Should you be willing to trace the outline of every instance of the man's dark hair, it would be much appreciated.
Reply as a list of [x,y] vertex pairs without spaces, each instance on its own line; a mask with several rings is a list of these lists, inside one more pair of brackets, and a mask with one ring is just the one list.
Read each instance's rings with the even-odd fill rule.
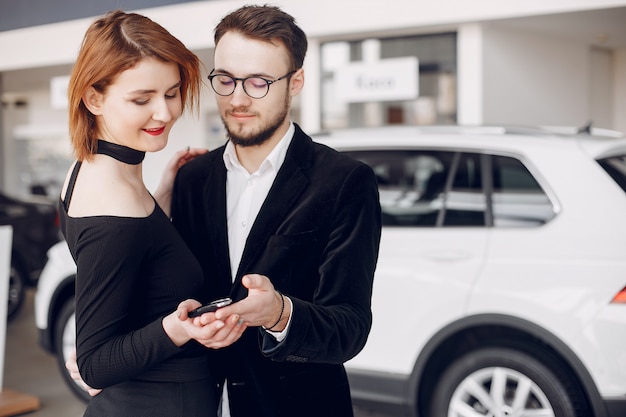
[[232,31],[238,32],[246,37],[275,44],[282,43],[286,48],[289,54],[292,66],[291,70],[302,68],[308,45],[306,35],[296,23],[294,18],[277,7],[266,5],[262,6],[248,5],[238,9],[224,17],[215,28],[214,40],[216,45],[225,33]]

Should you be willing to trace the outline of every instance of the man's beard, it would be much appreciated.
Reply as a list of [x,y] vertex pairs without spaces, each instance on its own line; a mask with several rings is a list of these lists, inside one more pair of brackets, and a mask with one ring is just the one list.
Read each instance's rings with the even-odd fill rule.
[[258,132],[252,134],[255,136],[247,136],[239,135],[231,130],[225,120],[223,118],[222,120],[227,133],[227,136],[234,145],[245,147],[256,146],[263,144],[276,132],[288,116],[289,110],[289,99],[287,98],[280,113]]

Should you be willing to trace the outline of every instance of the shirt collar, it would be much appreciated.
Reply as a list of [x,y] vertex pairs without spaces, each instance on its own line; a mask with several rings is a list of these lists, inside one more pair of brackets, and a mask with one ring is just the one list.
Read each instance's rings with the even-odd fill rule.
[[[266,158],[261,165],[258,172],[263,172],[271,167],[272,167],[276,173],[282,165],[285,159],[287,151],[295,132],[295,128],[293,122],[290,121],[289,128],[285,134]],[[227,170],[241,169],[245,170],[238,160],[234,144],[230,141],[228,141],[223,155],[223,159]]]

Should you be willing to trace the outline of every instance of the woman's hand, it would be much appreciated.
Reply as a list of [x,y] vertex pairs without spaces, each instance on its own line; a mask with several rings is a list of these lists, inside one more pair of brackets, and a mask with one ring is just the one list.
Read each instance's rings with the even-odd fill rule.
[[196,148],[188,148],[176,152],[168,162],[165,167],[159,184],[154,194],[154,197],[158,204],[168,217],[170,217],[171,209],[171,201],[174,181],[179,168],[191,160],[200,155],[207,153],[208,149]]
[[93,388],[89,386],[83,381],[78,369],[76,354],[76,349],[74,349],[65,363],[66,368],[68,371],[72,379],[78,382],[83,389],[88,392],[89,395],[93,397],[99,394],[103,390]]
[[202,305],[197,300],[186,300],[180,303],[176,311],[164,318],[163,323],[163,327],[170,338],[177,346],[181,346],[190,340],[193,339],[206,347],[215,349],[225,347],[230,345],[239,339],[247,327],[247,323],[243,322],[238,315],[232,315],[219,320],[215,318],[215,313],[210,312],[194,318],[188,318],[188,312]]

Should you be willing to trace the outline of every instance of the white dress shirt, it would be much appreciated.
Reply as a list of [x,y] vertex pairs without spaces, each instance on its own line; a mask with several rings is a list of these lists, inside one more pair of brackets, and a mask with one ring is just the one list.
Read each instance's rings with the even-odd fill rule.
[[[237,157],[235,146],[229,141],[226,146],[223,156],[227,174],[226,190],[228,240],[232,278],[234,281],[250,230],[266,198],[280,168],[284,162],[287,151],[296,129],[291,121],[288,130],[284,136],[261,164],[260,168],[256,172],[250,173],[242,166]],[[222,398],[221,417],[230,417],[228,402],[227,389],[225,384]],[[266,331],[274,336],[279,342],[285,339],[291,320],[291,316],[285,329],[281,332]],[[287,301],[291,307],[291,301],[289,297],[285,297]]]
[[227,143],[223,157],[227,172],[226,194],[227,202],[227,213],[228,239],[232,277],[234,281],[249,232],[285,158],[288,147],[296,130],[291,122],[288,131],[266,158],[256,172],[250,173],[242,166],[237,157],[235,147],[231,141]]

